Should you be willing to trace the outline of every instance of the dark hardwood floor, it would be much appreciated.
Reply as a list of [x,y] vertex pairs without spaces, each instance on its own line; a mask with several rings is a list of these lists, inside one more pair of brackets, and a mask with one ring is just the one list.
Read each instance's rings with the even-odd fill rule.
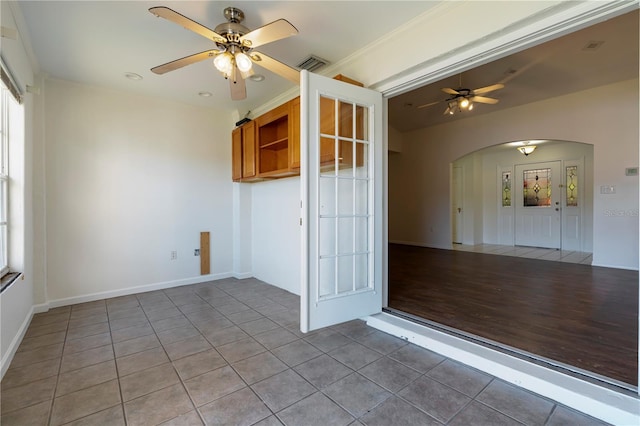
[[569,365],[634,386],[638,383],[638,272],[577,264],[449,250],[444,250],[389,244],[389,307],[416,316],[505,345]]

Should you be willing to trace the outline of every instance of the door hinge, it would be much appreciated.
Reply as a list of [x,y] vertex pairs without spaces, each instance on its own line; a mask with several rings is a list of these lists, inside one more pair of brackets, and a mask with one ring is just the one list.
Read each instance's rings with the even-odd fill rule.
[[299,221],[300,226],[302,226],[302,218],[300,218]]

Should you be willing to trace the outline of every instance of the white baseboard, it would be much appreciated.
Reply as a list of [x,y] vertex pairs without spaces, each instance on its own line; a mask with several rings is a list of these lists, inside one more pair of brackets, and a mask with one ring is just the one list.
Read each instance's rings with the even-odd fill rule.
[[18,348],[24,337],[29,326],[34,313],[34,306],[29,311],[19,329],[17,334],[14,337],[9,346],[9,348],[0,362],[0,380],[3,378]]
[[200,283],[233,277],[233,273],[220,273],[218,274],[211,274],[176,280],[120,289],[107,291],[72,297],[50,300],[48,303],[49,308],[53,308],[63,306],[94,301],[98,300],[152,291]]
[[415,323],[386,313],[381,313],[366,318],[367,324],[375,328],[413,343],[492,375],[503,380],[551,399],[572,408],[612,424],[625,425],[640,425],[640,399],[611,389],[600,386],[486,347]]
[[609,268],[627,270],[636,271],[640,270],[636,267],[631,267],[616,265],[611,265],[598,263],[594,263],[592,262],[591,266]]
[[416,242],[408,241],[399,241],[395,240],[391,241],[391,240],[387,242],[390,244],[395,244],[412,246],[419,247],[431,248],[440,249],[444,249],[451,250],[453,246],[449,245],[436,245]]
[[233,277],[239,279],[245,279],[252,278],[253,276],[252,272],[246,272],[242,273],[233,273]]
[[44,304],[33,305],[32,310],[33,308],[33,314],[42,313],[46,312],[51,308],[49,304],[50,303],[42,303]]

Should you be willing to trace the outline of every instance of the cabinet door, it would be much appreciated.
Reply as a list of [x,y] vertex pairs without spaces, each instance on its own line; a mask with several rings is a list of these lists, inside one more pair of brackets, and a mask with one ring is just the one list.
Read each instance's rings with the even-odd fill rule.
[[256,173],[256,161],[255,152],[256,148],[255,139],[255,122],[252,121],[245,124],[242,128],[242,177],[245,178],[255,177]]
[[242,128],[237,128],[232,131],[232,177],[233,181],[239,181],[242,177],[242,167],[243,163],[242,154]]
[[289,104],[290,108],[289,117],[289,138],[290,168],[299,171],[300,167],[300,97],[296,97],[295,99],[291,100]]

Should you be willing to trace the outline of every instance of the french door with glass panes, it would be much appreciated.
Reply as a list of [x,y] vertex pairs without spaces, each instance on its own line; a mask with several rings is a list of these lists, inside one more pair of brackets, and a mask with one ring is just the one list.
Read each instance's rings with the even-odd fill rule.
[[304,332],[380,312],[382,304],[382,96],[379,92],[302,71],[301,80],[301,171],[302,205],[302,257],[301,330]]

